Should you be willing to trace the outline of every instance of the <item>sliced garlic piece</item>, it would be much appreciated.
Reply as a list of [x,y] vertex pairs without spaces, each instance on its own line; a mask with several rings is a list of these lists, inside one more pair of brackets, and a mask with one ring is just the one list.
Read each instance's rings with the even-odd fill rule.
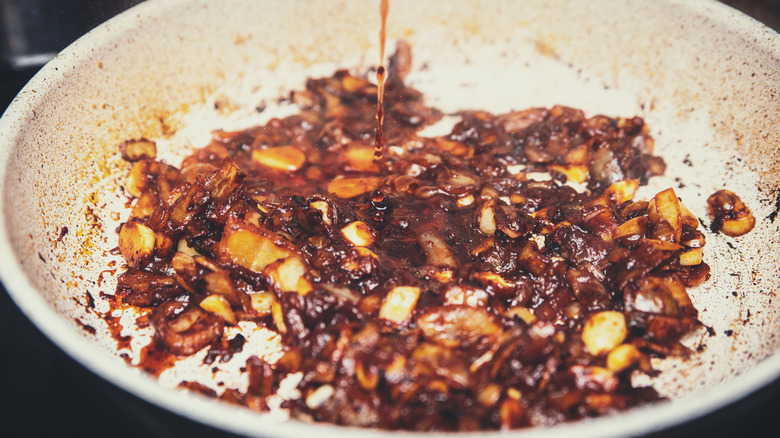
[[119,238],[118,247],[121,254],[129,266],[134,267],[142,266],[149,262],[154,255],[156,236],[155,232],[145,225],[139,222],[131,220],[122,225],[119,234]]
[[252,160],[260,164],[277,170],[286,171],[296,171],[302,167],[306,161],[306,157],[303,151],[297,146],[286,146],[272,147],[264,149],[257,149],[252,151]]
[[236,324],[236,319],[234,313],[231,308],[229,303],[225,298],[225,297],[219,294],[212,294],[203,299],[199,304],[200,307],[205,310],[220,317],[225,321],[231,324]]
[[624,341],[628,333],[626,324],[625,317],[622,313],[614,311],[604,311],[592,315],[586,322],[583,328],[581,336],[583,342],[590,353],[597,356],[609,352]]
[[395,286],[388,294],[385,298],[379,310],[379,317],[388,320],[397,324],[405,323],[409,320],[419,298],[420,294],[420,288],[408,286]]
[[364,222],[358,221],[354,221],[342,228],[341,232],[345,239],[355,246],[360,247],[364,247],[372,245],[376,241],[370,226]]

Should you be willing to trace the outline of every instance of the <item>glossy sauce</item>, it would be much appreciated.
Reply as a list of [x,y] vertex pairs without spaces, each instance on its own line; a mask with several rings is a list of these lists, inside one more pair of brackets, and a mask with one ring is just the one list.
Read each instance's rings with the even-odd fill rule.
[[[232,389],[220,397],[261,410],[287,374],[301,372],[300,398],[284,402],[293,418],[363,427],[436,431],[464,431],[520,428],[609,414],[661,398],[653,389],[632,387],[631,373],[654,374],[650,357],[688,355],[679,338],[700,324],[685,289],[707,279],[710,267],[689,257],[705,244],[697,222],[675,221],[677,228],[662,220],[653,206],[677,196],[654,199],[655,204],[630,199],[637,184],[665,171],[664,160],[651,154],[652,140],[641,118],[586,117],[582,111],[567,107],[535,108],[503,114],[466,110],[449,134],[433,138],[420,137],[417,132],[441,119],[441,111],[425,105],[423,94],[402,83],[411,55],[399,49],[389,62],[384,131],[377,130],[377,88],[366,79],[343,70],[322,78],[313,78],[291,95],[301,112],[241,132],[215,132],[211,141],[175,167],[149,156],[135,158],[126,188],[136,193],[130,220],[120,229],[148,229],[155,237],[151,253],[139,258],[138,246],[119,247],[131,267],[119,277],[115,308],[143,307],[157,339],[148,346],[140,366],[155,375],[178,359],[208,348],[207,360],[214,368],[248,347],[240,337],[227,338],[226,327],[245,320],[279,332],[285,351],[280,361],[270,364],[253,355],[244,365],[250,385],[244,393]],[[620,319],[629,329],[619,344],[632,353],[619,368],[608,368],[607,351],[592,351],[584,329],[595,314]],[[374,160],[376,132],[395,147],[380,161]],[[223,303],[236,321],[213,309],[214,297]],[[286,263],[293,263],[291,278],[279,274]],[[579,191],[566,183],[581,177]]]

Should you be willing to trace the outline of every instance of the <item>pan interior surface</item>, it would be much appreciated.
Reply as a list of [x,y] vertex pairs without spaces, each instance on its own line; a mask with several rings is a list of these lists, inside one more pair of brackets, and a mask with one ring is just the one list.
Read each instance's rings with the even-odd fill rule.
[[[713,268],[710,280],[691,293],[706,329],[685,340],[696,353],[689,358],[657,360],[662,373],[652,384],[672,401],[607,418],[537,430],[511,432],[519,436],[580,433],[584,436],[627,435],[669,426],[736,400],[780,374],[780,304],[778,300],[780,173],[780,36],[715,1],[629,2],[606,0],[573,6],[567,1],[431,2],[391,1],[387,25],[390,49],[398,39],[411,43],[414,60],[407,82],[425,94],[427,103],[449,113],[461,110],[507,111],[560,104],[582,109],[588,115],[643,116],[668,169],[637,194],[642,199],[671,186],[703,224],[707,225],[707,196],[725,187],[740,195],[756,216],[756,229],[736,239],[706,231],[705,261]],[[174,166],[194,148],[206,145],[213,129],[233,130],[253,126],[291,111],[284,99],[291,90],[302,89],[307,78],[328,75],[340,67],[365,73],[378,59],[379,8],[347,1],[306,2],[166,0],[146,2],[101,26],[64,51],[27,85],[0,122],[2,280],[15,301],[47,336],[91,370],[131,392],[187,417],[235,432],[251,435],[293,436],[306,431],[328,434],[361,434],[360,430],[285,421],[283,413],[260,415],[173,388],[184,378],[217,384],[196,358],[182,363],[156,381],[131,366],[150,337],[149,328],[135,327],[133,309],[111,315],[133,340],[118,346],[103,316],[122,266],[115,229],[128,215],[127,197],[122,189],[127,168],[116,148],[122,140],[143,137],[156,140],[162,156]],[[279,352],[272,333],[262,333],[246,352],[271,357]],[[239,388],[247,382],[227,366],[219,379]]]

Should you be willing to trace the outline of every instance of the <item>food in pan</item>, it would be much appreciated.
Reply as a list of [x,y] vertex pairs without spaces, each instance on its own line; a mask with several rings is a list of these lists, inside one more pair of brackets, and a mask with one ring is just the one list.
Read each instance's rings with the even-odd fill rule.
[[[284,350],[276,361],[250,356],[242,370],[249,382],[245,390],[228,389],[211,395],[263,411],[284,380],[294,378],[299,395],[281,404],[296,419],[390,429],[461,431],[530,427],[613,413],[661,398],[654,389],[633,384],[636,374],[655,375],[650,358],[691,354],[679,340],[701,326],[687,290],[709,278],[709,267],[703,260],[704,237],[698,220],[669,188],[644,201],[633,199],[638,187],[666,170],[663,159],[653,155],[653,140],[642,118],[587,117],[582,111],[560,106],[494,114],[482,111],[462,111],[450,134],[426,138],[418,133],[443,118],[440,111],[425,104],[422,94],[403,83],[411,55],[404,45],[390,61],[385,100],[385,150],[381,160],[374,160],[376,86],[362,76],[341,70],[329,77],[308,80],[305,89],[290,94],[301,112],[245,131],[214,132],[212,141],[175,166],[157,159],[154,141],[132,139],[121,146],[123,157],[132,163],[124,189],[133,200],[129,219],[120,227],[118,249],[128,264],[118,283],[116,303],[140,307],[156,334],[140,366],[156,373],[162,364],[208,349],[210,361],[243,348],[241,336],[228,337],[227,329],[247,320],[279,333]],[[733,204],[733,215],[719,216],[722,230],[744,223],[746,207],[726,193],[709,202],[716,213]]]
[[736,194],[726,189],[722,189],[717,191],[708,198],[707,202],[709,215],[711,218],[711,225],[710,227],[713,232],[721,232],[729,236],[735,237],[743,235],[751,231],[755,226],[756,220],[749,208],[744,203]]

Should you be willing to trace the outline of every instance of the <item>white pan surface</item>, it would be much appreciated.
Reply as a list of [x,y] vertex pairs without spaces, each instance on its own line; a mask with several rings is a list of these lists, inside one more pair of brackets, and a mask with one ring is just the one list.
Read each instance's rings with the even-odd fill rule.
[[[691,293],[701,319],[715,334],[699,333],[687,341],[703,350],[689,359],[658,362],[664,372],[653,384],[672,400],[615,416],[539,430],[515,431],[508,436],[606,436],[645,433],[687,421],[735,401],[780,376],[780,234],[780,172],[780,35],[715,1],[481,1],[435,2],[392,0],[388,20],[389,53],[398,38],[410,42],[415,60],[407,82],[425,93],[429,103],[446,111],[480,109],[497,112],[560,104],[584,109],[587,115],[644,116],[668,171],[636,195],[642,199],[670,186],[706,226],[706,198],[718,189],[728,188],[741,196],[757,218],[757,228],[739,239],[706,232],[705,260],[712,268],[712,279]],[[120,352],[99,314],[108,308],[103,296],[112,293],[122,260],[109,253],[116,245],[115,227],[128,215],[121,186],[127,168],[116,147],[124,139],[143,137],[157,140],[162,156],[175,165],[192,148],[206,145],[210,130],[249,127],[290,109],[273,103],[293,89],[300,89],[307,77],[331,74],[337,68],[369,69],[378,61],[379,2],[354,1],[162,0],[145,2],[90,32],[49,63],[24,89],[0,121],[0,274],[5,288],[28,317],[61,348],[92,371],[128,391],[183,416],[237,433],[258,436],[365,436],[365,431],[287,421],[277,415],[263,415],[173,388],[180,378],[200,378],[198,366],[185,363],[158,381],[127,364],[120,353],[133,360],[140,344]],[[274,344],[260,339],[251,347],[273,356]],[[263,103],[269,109],[259,114],[253,109]],[[231,385],[245,385],[239,376]],[[145,331],[134,332],[142,342]]]

